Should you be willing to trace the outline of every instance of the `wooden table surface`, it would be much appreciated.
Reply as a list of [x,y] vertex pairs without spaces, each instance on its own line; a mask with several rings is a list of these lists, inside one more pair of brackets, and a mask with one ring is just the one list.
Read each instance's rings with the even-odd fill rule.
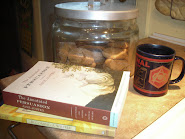
[[[120,122],[119,123],[116,133],[115,139],[128,139],[132,138],[138,134],[155,121],[165,113],[179,102],[184,98],[185,98],[185,77],[178,83],[169,86],[169,90],[167,94],[165,96],[159,97],[149,97],[138,94],[133,88],[133,77],[131,77],[129,87],[129,89],[126,100],[123,110]],[[110,137],[106,137],[94,135],[79,133],[51,128],[45,127],[36,126],[37,129],[47,137],[49,138],[56,139],[69,139],[73,138],[74,139],[99,139],[112,138]],[[146,43],[152,43],[165,45],[171,47],[176,50],[176,55],[179,56],[183,57],[185,60],[185,47],[154,39],[150,38],[146,38],[139,41],[139,44]],[[2,79],[0,83],[1,88],[4,88],[20,76],[22,74],[19,74],[14,76]],[[181,69],[181,65],[180,61],[176,61],[174,64],[171,78],[173,79],[177,77],[179,74]]]

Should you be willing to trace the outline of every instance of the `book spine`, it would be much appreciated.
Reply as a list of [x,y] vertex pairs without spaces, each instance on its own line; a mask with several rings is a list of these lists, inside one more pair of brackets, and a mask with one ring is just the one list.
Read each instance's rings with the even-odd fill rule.
[[51,114],[60,116],[74,119],[84,121],[100,124],[109,126],[110,120],[110,111],[103,110],[87,107],[80,106],[69,104],[54,101],[38,98],[32,97],[24,95],[21,95],[3,91],[3,96],[4,104],[10,105],[23,108],[41,112]]
[[115,135],[115,129],[113,130],[105,129],[107,130],[103,129],[90,126],[92,127],[90,128],[87,127],[85,130],[79,130],[84,128],[85,127],[81,127],[79,123],[79,126],[64,125],[62,124],[47,122],[39,120],[26,119],[26,121],[29,125],[30,124],[41,126],[50,127],[60,129],[73,131],[78,132],[92,134],[94,134],[108,136],[114,137]]
[[19,116],[19,118],[17,117],[12,116],[6,113],[0,113],[0,119],[8,120],[18,122],[30,124],[42,126],[56,128],[65,130],[76,131],[76,126],[65,125],[54,123],[42,121],[42,119],[38,120],[31,119]]
[[43,121],[44,117],[37,116],[35,116],[39,118],[32,118],[32,116],[31,115],[16,113],[17,108],[13,110],[11,110],[11,113],[7,112],[6,108],[5,106],[5,110],[0,110],[0,119],[8,120],[18,122],[24,123],[41,126],[48,127],[49,127],[66,130],[77,132],[85,133],[90,134],[100,135],[113,137],[115,136],[116,128],[108,127],[107,128],[94,125],[90,124],[89,126],[87,123],[79,122],[78,124],[78,121],[74,121],[73,120],[74,124],[70,125],[63,124],[62,122],[58,122],[57,120],[52,120],[57,122],[50,122],[51,120],[47,121]]

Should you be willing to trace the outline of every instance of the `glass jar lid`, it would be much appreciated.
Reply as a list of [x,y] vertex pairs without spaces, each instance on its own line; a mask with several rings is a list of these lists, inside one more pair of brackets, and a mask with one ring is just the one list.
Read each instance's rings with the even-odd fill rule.
[[69,2],[65,3],[55,4],[55,11],[56,15],[60,16],[60,17],[76,19],[93,20],[106,20],[110,21],[119,20],[127,20],[136,18],[138,15],[138,10],[135,5],[133,5],[127,2],[121,3],[113,3],[107,2],[103,4],[100,2],[94,2],[93,6],[89,6],[88,3],[89,2]]

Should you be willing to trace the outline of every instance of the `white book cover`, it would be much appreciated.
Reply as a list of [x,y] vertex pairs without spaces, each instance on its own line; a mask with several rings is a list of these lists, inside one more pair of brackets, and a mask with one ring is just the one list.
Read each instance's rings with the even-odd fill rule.
[[[102,121],[99,124],[105,123],[113,127],[117,127],[119,117],[127,94],[130,72],[110,72],[104,71],[100,69],[88,67],[79,66],[75,65],[70,65],[41,61],[39,62],[14,82],[7,87],[3,91],[3,96],[5,104],[7,104],[47,113],[48,113],[75,119],[98,123],[100,119]],[[117,119],[116,121],[112,119]]]

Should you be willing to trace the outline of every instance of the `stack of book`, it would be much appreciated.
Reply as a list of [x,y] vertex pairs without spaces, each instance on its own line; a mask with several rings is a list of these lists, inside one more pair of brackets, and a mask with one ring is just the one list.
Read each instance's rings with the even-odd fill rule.
[[42,61],[39,61],[38,63],[7,87],[3,91],[3,96],[4,104],[0,108],[0,118],[3,119],[36,125],[56,128],[78,132],[101,135],[114,137],[120,119],[124,104],[127,95],[130,76],[130,71],[118,72],[113,72],[95,68],[72,65]]

